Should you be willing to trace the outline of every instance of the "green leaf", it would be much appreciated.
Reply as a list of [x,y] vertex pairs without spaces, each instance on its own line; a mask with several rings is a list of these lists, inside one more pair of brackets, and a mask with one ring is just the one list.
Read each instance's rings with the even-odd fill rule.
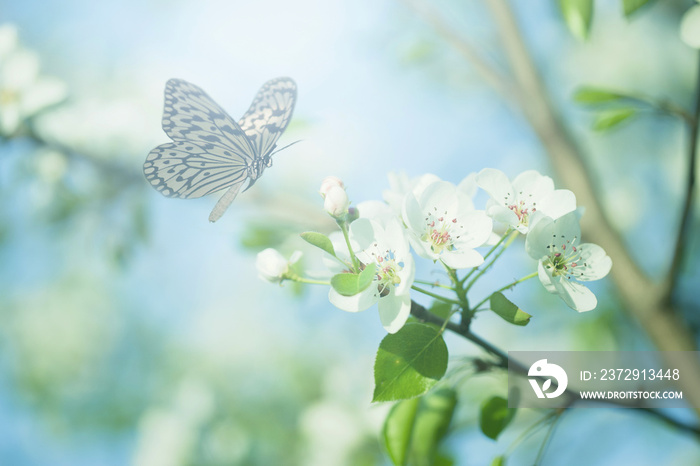
[[449,458],[438,455],[438,446],[447,433],[457,402],[456,392],[452,389],[444,388],[420,397],[402,401],[394,405],[388,415],[383,428],[383,442],[394,465],[398,466],[409,463],[413,465],[449,465],[453,463]]
[[431,326],[418,323],[407,323],[398,333],[387,335],[380,344],[377,354],[374,367],[375,388],[372,402],[407,399],[424,394],[444,376],[447,367],[448,353],[446,345],[439,331]]
[[444,388],[428,394],[423,397],[416,419],[413,431],[412,445],[414,464],[419,465],[431,465],[435,463],[439,443],[446,436],[457,402],[457,396],[455,390]]
[[516,325],[523,326],[528,324],[532,316],[521,309],[509,300],[500,292],[496,292],[490,296],[490,307],[492,311],[508,322]]
[[385,421],[383,432],[383,438],[385,447],[394,465],[404,465],[407,461],[413,427],[420,399],[420,397],[396,403],[390,411]]
[[376,265],[373,263],[368,265],[367,267],[358,274],[352,273],[342,273],[334,275],[331,279],[331,286],[340,294],[344,296],[353,296],[368,288],[372,282],[375,274]]
[[574,93],[573,100],[580,104],[589,105],[593,105],[618,101],[627,97],[625,95],[615,92],[603,89],[585,86],[580,88]]
[[623,108],[610,109],[599,112],[594,121],[593,129],[597,131],[605,131],[617,126],[621,123],[637,114],[637,109],[629,107],[625,107]]
[[336,256],[333,246],[329,238],[325,235],[321,233],[315,232],[305,232],[300,234],[301,238],[307,242],[315,246],[332,255],[332,256]]
[[491,466],[505,466],[505,456],[501,455],[498,455],[500,456],[495,457],[491,464]]
[[624,15],[628,18],[633,14],[640,8],[644,6],[649,3],[653,3],[653,0],[622,0],[623,7],[624,11]]
[[559,0],[560,8],[570,32],[576,37],[584,41],[588,36],[592,20],[593,10],[593,0]]
[[428,311],[444,320],[446,320],[452,314],[452,310],[453,304],[435,300],[430,307]]
[[481,406],[480,423],[480,427],[483,433],[488,437],[495,440],[499,435],[507,426],[515,415],[516,409],[509,409],[507,406],[507,401],[504,397],[495,396],[485,401]]

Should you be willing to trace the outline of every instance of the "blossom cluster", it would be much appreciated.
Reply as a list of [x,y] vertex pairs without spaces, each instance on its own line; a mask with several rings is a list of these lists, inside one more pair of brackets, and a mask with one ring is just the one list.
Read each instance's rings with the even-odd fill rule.
[[9,24],[1,24],[0,29],[0,136],[8,137],[15,134],[24,120],[35,115],[44,108],[62,101],[66,95],[66,85],[56,78],[39,75],[40,64],[38,55],[34,52],[26,49],[19,44],[17,28]]
[[[390,333],[396,333],[409,318],[411,307],[411,291],[424,291],[415,286],[415,255],[441,265],[453,280],[454,290],[466,293],[463,279],[456,278],[460,270],[479,268],[485,272],[500,255],[485,262],[492,252],[507,248],[517,236],[525,236],[525,250],[537,263],[537,272],[533,272],[548,292],[558,295],[568,306],[580,312],[595,309],[597,298],[582,282],[600,279],[609,273],[612,261],[599,246],[582,242],[575,196],[571,191],[555,188],[552,179],[533,170],[525,171],[511,180],[500,170],[487,168],[478,173],[472,173],[456,185],[429,174],[412,179],[404,174],[389,174],[390,189],[383,193],[384,201],[366,201],[352,208],[343,182],[338,177],[328,177],[323,180],[320,190],[326,212],[336,220],[340,230],[326,236],[319,233],[303,234],[304,239],[323,250],[330,280],[329,299],[332,304],[345,311],[358,312],[377,304],[382,325]],[[259,253],[257,263],[261,278],[278,284],[287,279],[315,283],[289,271],[298,256],[297,252],[289,262],[276,251],[269,249]],[[475,208],[474,199],[479,187],[490,196],[483,210]]]

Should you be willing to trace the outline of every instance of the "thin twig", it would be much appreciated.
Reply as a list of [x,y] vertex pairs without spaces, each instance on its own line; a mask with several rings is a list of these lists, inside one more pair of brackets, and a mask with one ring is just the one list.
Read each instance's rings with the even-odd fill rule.
[[474,68],[484,81],[485,81],[499,93],[503,95],[511,95],[513,84],[478,52],[470,43],[466,41],[451,27],[445,22],[439,14],[427,6],[425,1],[417,0],[403,0],[404,4],[424,20],[462,55]]

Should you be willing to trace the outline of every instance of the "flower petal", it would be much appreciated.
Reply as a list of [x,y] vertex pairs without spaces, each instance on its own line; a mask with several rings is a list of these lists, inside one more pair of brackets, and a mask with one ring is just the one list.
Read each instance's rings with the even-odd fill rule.
[[381,299],[378,304],[380,319],[386,331],[393,334],[399,331],[403,326],[410,315],[411,301],[409,294],[398,294],[393,293]]
[[349,312],[357,312],[365,310],[377,303],[379,300],[379,293],[375,285],[371,284],[368,288],[357,294],[352,296],[345,296],[341,295],[332,288],[329,291],[329,301],[335,306],[342,310]]
[[503,206],[512,202],[514,198],[514,190],[507,176],[499,170],[490,168],[484,168],[477,176],[477,182],[480,187],[489,194],[489,195],[499,206]]
[[444,181],[436,181],[427,186],[419,199],[420,206],[424,212],[428,208],[432,211],[437,212],[441,215],[449,212],[452,216],[457,209],[458,199],[456,193],[456,187],[451,183]]
[[681,21],[680,32],[682,40],[689,46],[695,48],[700,48],[700,6],[694,6],[687,11]]
[[443,262],[449,267],[455,269],[470,268],[475,267],[483,263],[484,260],[481,254],[473,249],[456,249],[458,250],[444,251],[440,257]]
[[528,170],[521,173],[515,177],[512,183],[513,188],[519,199],[526,202],[528,204],[535,203],[539,204],[539,200],[555,190],[553,181],[550,177],[542,175],[535,170]]
[[597,297],[586,286],[571,280],[562,279],[555,283],[557,289],[556,294],[571,308],[579,312],[584,312],[592,310],[597,306]]
[[606,276],[609,272],[612,266],[612,260],[605,252],[602,247],[591,243],[580,244],[579,249],[581,253],[581,258],[576,268],[576,272],[574,275],[577,280],[586,281],[598,280]]
[[576,199],[575,194],[571,191],[563,189],[554,190],[554,191],[538,200],[537,205],[537,211],[555,219],[557,219],[568,213],[573,212],[576,208]]
[[548,254],[550,245],[551,245],[554,234],[554,220],[549,217],[544,217],[531,229],[527,235],[525,245],[526,252],[534,259],[539,260]]
[[547,291],[558,296],[571,308],[579,312],[589,311],[595,308],[597,304],[597,299],[593,293],[588,288],[581,284],[571,280],[558,276],[554,277],[545,269],[540,261],[538,265],[538,276],[541,282]]
[[403,211],[403,218],[408,228],[418,236],[422,235],[425,230],[425,225],[424,216],[419,203],[415,196],[411,193],[409,193],[404,200]]

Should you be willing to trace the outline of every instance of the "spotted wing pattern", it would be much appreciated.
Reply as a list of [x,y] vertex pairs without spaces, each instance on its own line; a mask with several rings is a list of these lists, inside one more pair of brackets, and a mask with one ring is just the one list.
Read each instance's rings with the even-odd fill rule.
[[279,77],[266,82],[257,93],[250,107],[238,123],[255,148],[255,152],[260,156],[266,155],[273,150],[277,141],[286,128],[291,118],[294,109],[296,98],[296,83],[289,77]]
[[196,198],[218,191],[234,184],[248,175],[248,168],[256,157],[255,149],[237,123],[197,86],[179,79],[170,79],[166,85],[164,111],[162,125],[166,134],[172,138],[173,142],[160,145],[150,152],[144,164],[144,174],[153,187],[167,197],[184,198]]
[[151,151],[144,165],[144,172],[151,185],[165,196],[177,198],[197,198],[220,190],[232,185],[248,176],[248,165],[229,149],[210,143],[187,141],[179,141],[160,145]]
[[221,198],[227,204],[219,209],[217,219],[234,198],[247,177],[258,177],[261,172],[256,169],[265,155],[274,148],[276,142],[288,125],[293,110],[296,97],[296,84],[289,78],[276,78],[265,83],[256,96],[251,106],[238,124],[199,87],[180,79],[170,79],[166,85],[162,127],[173,142],[160,145],[150,152],[144,164],[144,174],[153,187],[167,197],[182,198],[197,198],[230,187],[232,192]]

